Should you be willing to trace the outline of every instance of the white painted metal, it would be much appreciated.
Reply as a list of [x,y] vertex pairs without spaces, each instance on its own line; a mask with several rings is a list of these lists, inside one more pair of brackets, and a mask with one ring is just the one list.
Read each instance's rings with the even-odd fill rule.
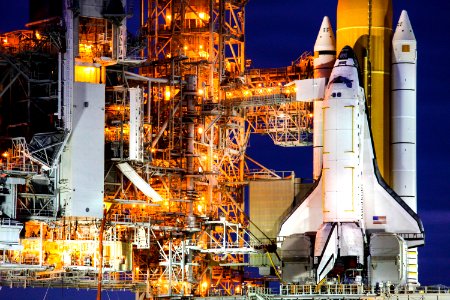
[[336,56],[336,45],[335,38],[329,18],[326,15],[323,19],[314,47],[315,58],[314,59],[314,78],[327,78],[330,76],[334,63]]
[[130,110],[129,133],[129,159],[142,162],[143,160],[143,151],[142,124],[143,120],[142,101],[142,90],[139,88],[130,88],[129,91]]
[[[329,78],[336,58],[335,39],[329,18],[325,16],[322,22],[314,47],[314,78]],[[314,113],[313,126],[313,179],[316,180],[320,177],[322,170],[322,155],[323,139],[322,130],[323,122],[322,109],[323,99],[315,99],[313,109]]]
[[[289,217],[281,223],[281,227],[278,236],[281,237],[287,237],[292,235],[301,233],[317,231],[323,222],[322,207],[322,177],[317,186],[311,193],[302,203],[299,207],[295,209]],[[281,247],[281,244],[278,246]]]
[[117,166],[126,177],[142,192],[148,197],[149,197],[154,201],[158,202],[163,200],[163,198],[145,181],[128,163],[124,162],[124,163],[117,164]]
[[[360,153],[362,143],[361,136],[362,123],[364,112],[364,100],[362,88],[352,79],[359,77],[352,58],[337,62],[330,78],[330,83],[323,102],[323,170],[322,174],[323,180],[323,210],[324,222],[352,222],[360,220],[362,215],[361,198],[362,181],[361,170],[362,166]],[[347,78],[354,81],[349,85],[339,78]]]
[[333,269],[335,261],[338,257],[338,245],[339,241],[337,224],[324,223],[320,229],[317,233],[314,251],[314,263],[317,264],[318,262],[316,281],[318,283]]
[[62,76],[63,78],[62,71],[62,53],[60,52],[58,52],[58,84],[57,91],[58,101],[58,105],[56,114],[58,118],[58,121],[60,121],[62,116],[62,111],[61,113],[62,105]]
[[[235,223],[227,221],[225,217],[220,217],[219,220],[207,221],[204,224],[214,226],[216,231],[214,233],[206,231],[204,233],[208,238],[205,248],[199,250],[205,253],[239,253],[243,254],[256,253],[256,249],[252,246],[260,244],[244,229],[240,223]],[[231,236],[235,237],[234,239],[230,239]]]
[[392,138],[391,142],[392,160],[392,187],[413,210],[417,212],[416,187],[416,77],[417,45],[415,37],[406,11],[402,11],[392,42],[392,103],[391,107],[392,121]]
[[120,26],[118,26],[118,37],[119,41],[118,46],[118,56],[117,56],[119,60],[124,60],[126,59],[127,51],[127,25],[126,18],[124,18],[121,22]]
[[[364,123],[363,160],[363,181],[364,225],[367,230],[382,232],[405,233],[422,233],[421,225],[413,218],[413,211],[406,211],[407,205],[403,206],[383,187],[375,175],[373,146],[368,126],[367,118]],[[423,245],[423,239],[416,241],[407,241],[409,246]],[[373,219],[377,216],[384,219],[378,222]]]
[[313,179],[318,180],[322,172],[322,163],[323,141],[323,99],[318,99],[314,101],[313,112],[314,112],[313,125]]
[[385,282],[389,281],[395,285],[402,285],[406,283],[406,266],[407,262],[406,258],[407,248],[406,242],[400,237],[391,233],[375,233],[370,236],[371,243],[369,248],[371,264],[368,271],[373,284],[377,282]]
[[23,228],[23,224],[15,220],[7,218],[2,218],[0,221],[0,249],[5,250],[18,250],[24,248],[20,244],[20,233]]
[[[318,230],[318,224],[323,217],[323,222],[355,222],[360,221],[365,229],[375,229],[379,231],[406,233],[422,233],[422,228],[417,216],[402,205],[400,199],[394,199],[394,195],[388,190],[388,186],[377,177],[374,162],[373,144],[363,103],[364,99],[363,89],[359,87],[357,71],[353,65],[352,58],[345,61],[337,60],[324,100],[324,110],[329,110],[324,116],[324,138],[325,142],[323,155],[325,174],[317,186],[302,203],[282,224],[279,236],[286,236],[311,230]],[[347,87],[346,83],[332,82],[337,77],[346,78],[351,85]],[[343,119],[353,114],[353,126]],[[382,222],[378,221],[374,222],[374,217],[382,217]],[[317,208],[322,206],[324,212],[320,212]],[[350,113],[353,104],[355,111]],[[353,153],[350,148],[353,144]]]
[[104,149],[105,85],[101,84],[81,83],[77,81],[74,85],[73,126],[72,133],[62,155],[61,172],[60,176],[62,184],[60,189],[61,191],[61,200],[64,206],[65,216],[101,218],[103,216]]
[[340,256],[353,256],[358,257],[358,261],[362,264],[364,263],[364,245],[363,234],[360,227],[355,223],[343,223],[339,225],[338,232],[340,237],[346,237],[339,240]]
[[136,244],[138,250],[139,249],[149,249],[150,247],[150,228],[147,229],[143,227],[137,227],[136,230],[136,238],[134,244]]
[[17,177],[12,177],[8,176],[6,182],[4,186],[10,193],[6,193],[2,192],[2,196],[3,200],[0,204],[0,218],[8,217],[14,219],[16,218],[17,208],[17,185],[25,185],[25,179]]
[[[404,237],[408,248],[423,245],[423,228],[420,219],[408,206],[383,180],[377,168],[373,148],[373,143],[364,104],[364,91],[359,85],[358,74],[351,48],[346,48],[340,55],[334,66],[323,104],[323,173],[315,187],[303,201],[282,222],[279,237],[305,233],[309,231],[317,231],[315,250],[315,262],[318,266],[316,280],[323,278],[325,270],[329,269],[329,262],[334,254],[344,256],[357,256],[363,264],[364,242],[365,232],[389,232]],[[338,246],[340,251],[332,251],[334,246],[328,246],[326,240],[334,240],[331,235],[335,232],[330,226],[340,227]],[[320,220],[324,221],[320,229]]]
[[313,78],[315,79],[310,79],[296,80],[285,85],[288,86],[295,84],[296,92],[296,101],[305,102],[311,102],[317,99],[323,99],[326,85],[326,78]]
[[[406,11],[402,11],[399,21],[392,40],[392,52],[391,117],[392,115],[391,153],[392,171],[391,169],[392,186],[394,190],[415,213],[417,210],[417,168],[416,164],[417,158],[416,133],[417,97],[416,93],[417,79],[417,43],[408,15]],[[417,249],[408,249],[407,280],[409,284],[418,284],[418,254]]]
[[334,263],[338,257],[353,256],[358,257],[358,262],[363,263],[364,261],[364,243],[363,234],[360,227],[355,223],[324,223],[317,233],[314,251],[315,263],[318,264],[317,271],[316,281],[320,282],[328,273],[334,267]]
[[65,33],[66,41],[66,50],[63,57],[63,100],[63,113],[64,129],[69,132],[72,130],[72,117],[73,95],[74,69],[74,20],[72,8],[72,0],[64,0],[63,4],[64,20],[66,29]]

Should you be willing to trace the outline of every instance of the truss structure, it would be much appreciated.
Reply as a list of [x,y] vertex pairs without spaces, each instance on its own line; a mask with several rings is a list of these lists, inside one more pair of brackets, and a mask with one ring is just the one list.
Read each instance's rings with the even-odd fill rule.
[[[14,286],[99,287],[134,290],[141,298],[219,295],[224,296],[241,294],[246,257],[263,248],[247,230],[249,220],[244,211],[244,190],[250,175],[281,179],[277,173],[252,162],[264,170],[250,170],[245,153],[251,133],[269,134],[276,144],[284,146],[303,146],[311,143],[312,105],[295,102],[295,89],[282,87],[286,81],[310,77],[311,55],[304,54],[292,66],[282,69],[245,71],[245,1],[233,0],[142,0],[141,5],[141,31],[147,45],[140,53],[145,62],[138,64],[126,57],[124,21],[117,22],[78,16],[66,6],[61,20],[68,32],[50,22],[37,31],[25,31],[2,37],[3,42],[0,54],[0,68],[5,71],[1,82],[0,99],[9,103],[4,109],[20,110],[25,105],[28,110],[23,124],[13,118],[0,130],[4,136],[15,137],[2,148],[9,149],[3,157],[8,178],[3,191],[7,200],[1,211],[25,224],[13,223],[15,230],[23,225],[23,239],[16,235],[10,243],[21,247],[0,248],[3,259],[0,269],[0,284]],[[61,153],[65,151],[77,122],[72,121],[74,111],[73,98],[74,81],[82,81],[94,84],[105,84],[105,169],[102,219],[70,216],[60,197],[71,187],[61,175]],[[25,49],[32,49],[35,55],[48,60],[45,70],[23,55]],[[99,76],[92,80],[73,71],[77,66],[89,71],[99,68]],[[69,40],[69,48],[63,50],[63,39]],[[42,119],[46,127],[32,125]],[[128,70],[139,69],[138,74]]]

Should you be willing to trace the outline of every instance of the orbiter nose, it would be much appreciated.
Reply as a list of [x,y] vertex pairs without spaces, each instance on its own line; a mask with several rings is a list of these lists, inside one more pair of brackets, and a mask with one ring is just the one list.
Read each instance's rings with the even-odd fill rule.
[[346,45],[341,51],[339,54],[338,58],[339,60],[343,60],[351,58],[356,62],[356,56],[353,50],[350,46]]

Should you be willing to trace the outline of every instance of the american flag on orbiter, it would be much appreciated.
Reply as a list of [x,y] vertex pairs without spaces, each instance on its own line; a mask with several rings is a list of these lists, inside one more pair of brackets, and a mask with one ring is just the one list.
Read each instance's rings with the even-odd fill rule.
[[373,224],[385,224],[387,223],[386,216],[373,216]]

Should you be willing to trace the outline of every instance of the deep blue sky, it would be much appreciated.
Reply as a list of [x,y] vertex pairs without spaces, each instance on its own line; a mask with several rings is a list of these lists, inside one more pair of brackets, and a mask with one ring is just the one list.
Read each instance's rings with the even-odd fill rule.
[[[450,268],[450,194],[447,189],[450,185],[450,141],[448,137],[450,130],[450,81],[448,73],[450,69],[448,54],[450,46],[450,36],[448,24],[450,9],[450,1],[430,0],[423,2],[408,0],[394,0],[394,26],[397,22],[401,9],[407,9],[418,43],[418,186],[418,206],[426,231],[426,246],[420,249],[419,263],[420,267],[420,281],[424,286],[439,283],[450,285],[450,277],[447,272]],[[253,67],[278,67],[288,65],[305,51],[311,51],[324,14],[329,16],[335,30],[336,8],[337,0],[302,1],[296,0],[250,0],[246,12],[246,57],[253,59]],[[294,170],[299,177],[311,178],[312,151],[310,147],[300,148],[285,148],[274,146],[268,137],[257,137],[251,139],[249,154],[270,168],[281,170]],[[28,0],[5,1],[0,0],[0,9],[2,15],[0,22],[0,32],[22,28],[28,17]],[[27,290],[28,299],[42,299],[46,291],[39,289]],[[80,292],[74,294],[87,299],[94,299],[96,294]],[[123,294],[110,294],[111,299],[134,299]],[[6,297],[12,293],[7,287],[0,290],[0,299]],[[60,299],[61,291],[48,294],[47,299]]]

